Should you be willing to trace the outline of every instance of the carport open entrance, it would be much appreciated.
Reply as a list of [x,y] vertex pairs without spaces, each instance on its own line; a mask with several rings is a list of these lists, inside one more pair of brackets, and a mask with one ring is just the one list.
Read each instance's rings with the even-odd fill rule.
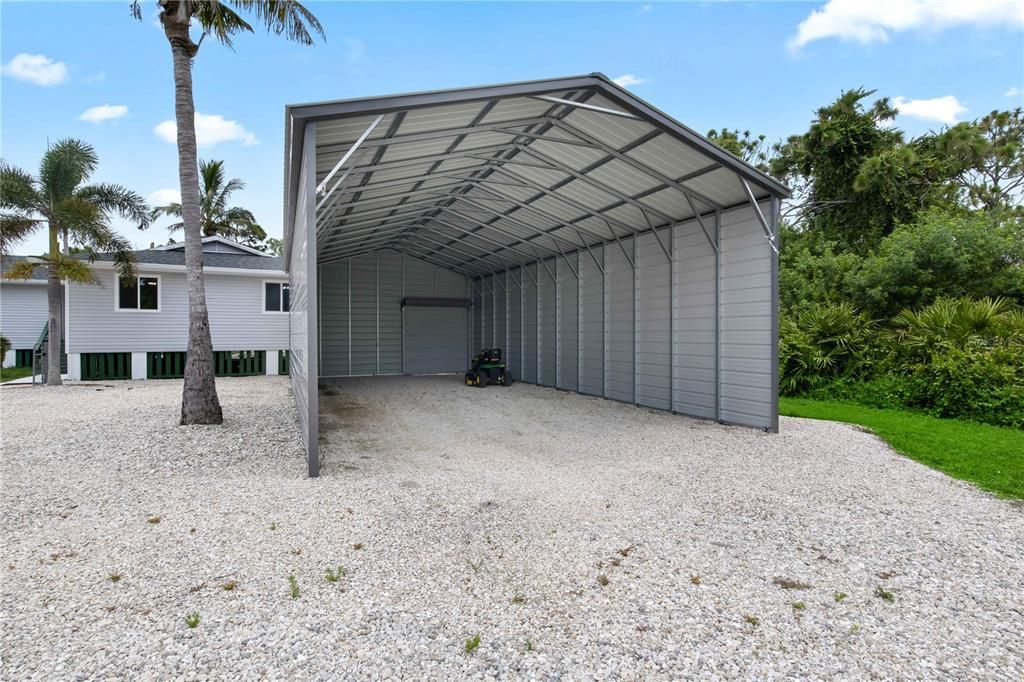
[[[587,76],[465,89],[292,106],[287,108],[285,258],[291,279],[292,381],[313,475],[317,465],[317,377],[461,370],[480,347],[499,347],[519,380],[687,414],[773,430],[777,428],[777,226],[780,201],[789,190],[597,73]],[[472,302],[467,312],[404,309],[393,304],[408,296],[466,298]]]

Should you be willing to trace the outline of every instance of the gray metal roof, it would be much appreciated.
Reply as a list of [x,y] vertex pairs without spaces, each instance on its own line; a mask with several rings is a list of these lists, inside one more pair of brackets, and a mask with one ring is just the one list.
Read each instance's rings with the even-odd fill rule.
[[[209,267],[230,268],[260,270],[282,270],[283,263],[281,257],[226,253],[203,251],[203,265]],[[138,263],[142,264],[185,265],[185,255],[183,251],[171,250],[145,249],[133,252]],[[97,254],[95,260],[100,261],[113,261],[113,254]],[[83,254],[80,258],[88,258]]]
[[599,74],[472,88],[289,106],[286,110],[285,253],[289,252],[306,122],[316,122],[316,229],[318,259],[324,263],[383,248],[393,248],[470,277],[615,240],[764,198],[789,196],[789,189]]

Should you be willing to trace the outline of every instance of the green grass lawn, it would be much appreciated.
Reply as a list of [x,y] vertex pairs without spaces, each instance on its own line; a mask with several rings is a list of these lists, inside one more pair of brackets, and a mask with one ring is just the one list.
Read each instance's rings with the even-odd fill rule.
[[941,419],[910,411],[877,409],[849,403],[782,397],[780,401],[780,415],[830,420],[857,424],[866,427],[889,444],[893,449],[919,462],[1003,496],[1024,499],[1024,431],[950,419]]
[[2,383],[17,379],[31,375],[31,367],[10,367],[8,368],[0,368],[0,383]]

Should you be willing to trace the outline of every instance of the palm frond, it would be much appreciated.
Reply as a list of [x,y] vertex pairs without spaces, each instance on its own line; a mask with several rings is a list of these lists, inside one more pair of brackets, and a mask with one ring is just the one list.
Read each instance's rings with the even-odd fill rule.
[[324,29],[316,17],[297,0],[229,0],[231,4],[242,10],[252,12],[270,33],[283,36],[290,40],[305,45],[313,44],[316,36],[325,37]]
[[77,258],[71,258],[60,255],[57,259],[57,272],[59,277],[75,283],[86,284],[99,284],[99,280],[86,262]]
[[26,280],[32,278],[34,271],[38,267],[38,263],[26,261],[18,261],[10,266],[4,273],[4,278],[14,280]]
[[0,161],[0,207],[15,209],[22,211],[37,211],[40,199],[35,178],[25,171],[4,161]]
[[33,218],[27,215],[10,212],[1,212],[0,217],[0,254],[9,254],[12,247],[26,240],[40,225],[42,221]]
[[144,200],[139,194],[120,185],[101,183],[80,188],[75,194],[80,198],[93,204],[106,213],[115,212],[127,220],[134,222],[140,230],[145,229],[150,225],[152,218],[149,208]]
[[253,27],[239,15],[219,0],[209,0],[193,3],[193,15],[202,28],[205,34],[210,35],[229,48],[233,48],[232,36],[242,32],[253,33]]
[[43,156],[40,166],[40,192],[47,201],[56,202],[72,195],[78,186],[94,172],[98,164],[98,157],[93,147],[83,141],[71,138],[66,138],[57,141]]
[[69,196],[56,202],[52,209],[51,225],[55,225],[61,230],[67,231],[70,237],[80,240],[89,238],[78,235],[88,235],[98,228],[106,228],[107,222],[105,214],[98,206],[87,200],[76,196]]

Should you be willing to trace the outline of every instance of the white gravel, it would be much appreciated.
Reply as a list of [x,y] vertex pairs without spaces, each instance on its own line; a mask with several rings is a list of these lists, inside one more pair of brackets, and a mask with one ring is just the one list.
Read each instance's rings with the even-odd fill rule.
[[[226,420],[222,427],[176,427],[181,385],[178,381],[0,389],[2,506],[0,678],[357,678],[562,677],[577,679],[739,678],[1020,679],[1024,676],[1024,510],[892,453],[874,437],[845,425],[784,418],[779,435],[717,425],[538,387],[470,389],[451,377],[366,379],[337,382],[322,399],[325,467],[319,480],[307,480],[286,378],[219,379]],[[347,574],[336,583],[325,581],[325,570],[342,565]],[[301,594],[291,598],[287,576],[294,575]],[[466,639],[479,635],[479,648],[467,655]],[[201,616],[198,628],[185,626],[190,612]],[[807,584],[807,589],[783,589],[785,580]]]

